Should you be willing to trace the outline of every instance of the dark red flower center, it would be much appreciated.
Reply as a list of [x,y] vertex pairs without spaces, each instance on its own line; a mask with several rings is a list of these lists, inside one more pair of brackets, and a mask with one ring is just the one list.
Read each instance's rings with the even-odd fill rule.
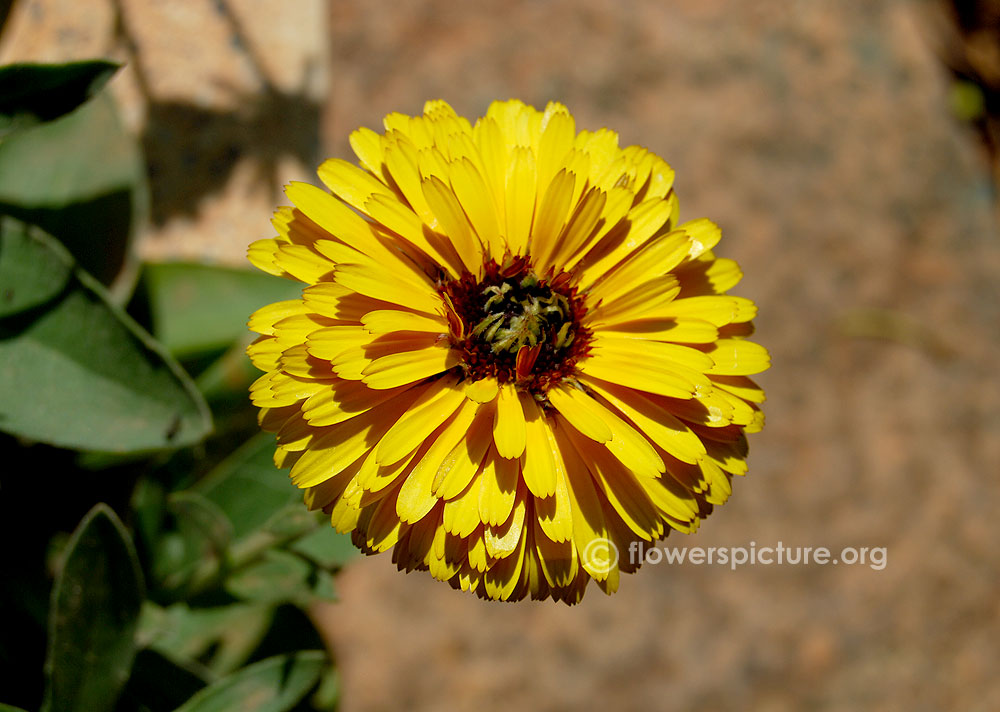
[[528,258],[507,256],[501,265],[492,260],[486,264],[481,280],[470,274],[441,286],[442,294],[449,305],[452,345],[465,353],[462,367],[470,381],[492,376],[502,383],[515,382],[519,389],[539,394],[573,373],[574,364],[586,353],[591,338],[590,331],[581,326],[584,306],[566,272],[541,278],[533,272]]

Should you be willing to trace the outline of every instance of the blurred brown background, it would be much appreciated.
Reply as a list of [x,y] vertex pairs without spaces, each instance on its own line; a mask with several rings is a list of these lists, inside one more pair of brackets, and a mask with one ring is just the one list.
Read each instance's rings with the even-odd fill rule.
[[767,429],[751,439],[750,476],[734,483],[734,496],[692,537],[670,537],[674,546],[887,547],[888,566],[653,566],[647,566],[609,599],[593,587],[581,605],[483,603],[419,574],[404,577],[385,556],[357,561],[340,577],[341,603],[320,612],[342,668],[345,710],[967,710],[1000,710],[997,514],[1000,508],[1000,382],[994,369],[1000,352],[1000,250],[991,162],[998,137],[992,118],[1000,69],[996,3],[962,3],[961,14],[929,0],[631,0],[495,0],[463,3],[440,0],[174,0],[20,0],[14,4],[0,46],[0,59],[52,60],[104,55],[131,62],[113,84],[129,124],[142,135],[153,178],[154,212],[143,255],[240,263],[247,242],[272,234],[268,222],[281,183],[309,177],[324,156],[349,157],[347,134],[361,124],[377,128],[387,111],[419,112],[424,99],[442,97],[473,119],[495,98],[517,97],[540,106],[552,98],[568,104],[581,128],[608,127],[664,156],[675,167],[683,219],[707,215],[724,227],[719,253],[738,260],[748,276],[735,291],[759,302],[758,340],[772,350],[774,366],[760,379],[768,390]]

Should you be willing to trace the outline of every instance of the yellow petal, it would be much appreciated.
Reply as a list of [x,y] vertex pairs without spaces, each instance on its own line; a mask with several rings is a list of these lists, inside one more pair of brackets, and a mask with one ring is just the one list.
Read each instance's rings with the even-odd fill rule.
[[671,209],[670,204],[658,199],[650,199],[632,208],[627,215],[627,232],[623,237],[616,239],[606,239],[596,244],[584,259],[578,271],[578,283],[581,289],[586,289],[597,279],[606,273],[628,255],[643,245],[667,223]]
[[550,497],[555,491],[557,474],[554,450],[556,443],[541,408],[530,394],[522,393],[519,395],[525,419],[525,455],[522,467],[522,472],[526,485],[533,495],[540,498]]
[[[440,250],[437,244],[429,240],[423,220],[408,207],[399,202],[398,198],[379,195],[374,195],[366,204],[366,210],[370,216],[384,226],[407,240],[431,259],[420,259],[415,250],[406,250],[406,253],[425,269],[439,266],[445,269],[456,280],[460,275],[461,265],[456,263],[449,252]],[[396,244],[402,245],[397,239]]]
[[601,331],[605,334],[622,338],[642,338],[651,340],[681,343],[707,344],[716,341],[719,335],[718,328],[708,321],[701,319],[683,317],[683,318],[645,319],[632,320],[615,323],[608,323]]
[[563,268],[588,240],[595,230],[602,216],[607,199],[607,193],[593,186],[584,196],[574,211],[562,234],[558,239],[550,260],[544,263],[536,262],[536,269],[540,272],[544,272],[550,264],[555,266],[557,270]]
[[524,594],[515,594],[522,585],[524,569],[526,542],[526,537],[520,537],[515,553],[500,560],[485,573],[484,582],[487,596],[493,600],[508,600],[512,597],[520,597]]
[[286,194],[301,212],[319,228],[354,249],[372,258],[381,260],[402,271],[413,271],[413,266],[404,262],[382,244],[373,232],[370,224],[353,210],[335,197],[312,185],[294,181],[286,189]]
[[282,350],[276,339],[268,336],[262,336],[257,339],[247,347],[247,353],[252,362],[255,367],[263,371],[273,371],[277,369]]
[[536,215],[529,242],[531,252],[538,255],[540,260],[544,260],[546,255],[551,254],[559,235],[567,219],[577,179],[576,175],[564,169],[558,172],[549,184],[544,196],[536,208]]
[[[487,185],[494,199],[495,205],[504,206],[505,181],[509,163],[508,154],[501,131],[494,120],[484,117],[477,122],[472,131],[472,137],[482,161],[481,166],[483,178]],[[503,221],[504,216],[498,213],[498,218]],[[507,234],[502,229],[500,234]]]
[[467,537],[481,525],[481,520],[479,512],[479,496],[480,486],[478,480],[474,479],[456,496],[445,502],[443,512],[443,526],[447,532],[459,537]]
[[417,288],[411,283],[394,280],[387,280],[384,273],[366,265],[348,264],[341,264],[336,266],[333,277],[335,282],[355,291],[370,297],[432,314],[436,313],[444,307],[441,297],[428,287]]
[[681,283],[683,296],[699,296],[723,294],[737,284],[742,278],[743,274],[738,265],[735,261],[724,258],[714,259],[709,251],[697,260],[683,264],[676,270],[676,274]]
[[539,191],[545,191],[550,181],[560,168],[566,164],[566,157],[573,145],[575,137],[575,121],[565,106],[553,102],[546,109],[541,121],[539,141],[537,155],[538,159]]
[[713,374],[731,376],[756,374],[768,369],[770,365],[770,357],[766,349],[758,344],[740,339],[724,339],[715,343],[714,348],[709,350],[708,354],[715,363],[707,372]]
[[338,378],[331,382],[323,389],[311,396],[302,405],[302,415],[310,425],[317,428],[337,424],[369,410],[399,395],[407,389],[408,385],[393,389],[375,390],[358,381],[347,380]]
[[357,483],[364,491],[361,498],[361,505],[364,506],[381,500],[405,481],[412,469],[415,457],[419,451],[412,452],[397,461],[381,464],[376,461],[376,450],[372,449],[367,455],[357,476]]
[[318,174],[323,183],[336,195],[348,204],[358,210],[362,210],[365,203],[371,195],[378,194],[393,196],[388,187],[372,175],[352,164],[342,159],[329,159],[319,166]]
[[406,137],[398,132],[389,132],[386,136],[384,154],[384,161],[393,180],[399,188],[414,211],[423,221],[429,221],[433,219],[433,214],[426,202],[420,182],[420,172],[419,168],[420,154],[415,145]]
[[420,467],[419,462],[406,477],[401,486],[396,501],[396,514],[402,522],[412,524],[418,522],[428,515],[440,500],[434,496],[431,490],[431,486],[436,469],[429,467]]
[[762,403],[765,399],[764,391],[753,381],[745,376],[720,376],[714,375],[710,378],[715,386],[744,400],[756,403]]
[[411,452],[454,413],[465,400],[465,395],[462,389],[456,387],[457,377],[449,376],[433,382],[381,439],[376,450],[376,462],[383,464],[395,462]]
[[591,326],[652,318],[666,305],[672,302],[682,290],[675,275],[666,274],[652,279],[638,285],[634,285],[630,291],[607,303],[602,303],[590,310],[584,318],[584,326]]
[[293,484],[301,488],[315,485],[337,474],[371,449],[372,444],[378,441],[419,394],[420,389],[415,388],[382,405],[346,422],[328,428],[313,443],[292,468],[291,476]]
[[318,359],[332,361],[345,351],[349,349],[359,347],[371,341],[373,337],[359,326],[349,325],[336,325],[318,329],[310,333],[305,343],[306,349],[310,355]]
[[[623,221],[632,207],[634,195],[631,191],[619,185],[615,185],[613,179],[610,186],[595,185],[606,193],[607,197],[595,230],[574,253],[568,257],[564,268],[568,270],[576,266],[589,252],[592,247],[598,244],[610,233],[619,236],[615,239],[623,239],[631,224]],[[608,241],[615,242],[610,237]]]
[[387,550],[397,543],[400,537],[402,524],[395,513],[394,497],[386,497],[376,505],[368,525],[365,529],[367,533],[365,543],[371,550],[382,552]]
[[249,329],[260,334],[274,335],[274,323],[291,316],[304,314],[306,310],[303,300],[299,299],[293,299],[270,304],[255,311],[251,316],[248,322]]
[[293,278],[276,265],[275,256],[279,247],[284,242],[273,239],[261,239],[253,242],[249,245],[247,253],[247,258],[254,266],[263,271],[276,276]]
[[507,229],[507,244],[513,255],[525,255],[534,218],[536,181],[534,154],[527,148],[513,148],[507,170],[505,196],[506,223]]
[[403,351],[375,359],[363,370],[364,382],[371,387],[377,389],[392,388],[417,381],[450,369],[459,363],[459,356],[445,344],[412,351]]
[[305,343],[311,334],[332,322],[320,316],[306,313],[307,314],[295,314],[288,316],[274,324],[272,330],[277,341],[285,349]]
[[495,378],[490,377],[474,382],[468,382],[465,387],[466,396],[471,400],[481,404],[491,402],[497,397],[499,390],[499,384]]
[[[435,215],[441,230],[449,237],[466,269],[473,274],[478,274],[481,266],[484,249],[465,216],[460,202],[450,188],[436,176],[431,175],[422,181],[423,192],[428,205]],[[431,225],[436,230],[438,226]]]
[[566,434],[564,422],[557,419],[556,435],[566,463],[567,492],[572,513],[573,541],[579,556],[581,565],[596,581],[606,580],[617,567],[617,556],[605,525],[603,508],[595,490],[593,480],[579,454]]
[[689,242],[688,256],[692,259],[696,259],[706,252],[714,248],[721,238],[721,230],[716,224],[706,218],[700,218],[679,225],[677,229],[682,231],[687,235]]
[[464,439],[476,414],[477,408],[473,402],[465,401],[441,431],[430,446],[414,466],[406,482],[400,491],[397,510],[403,520],[412,523],[417,521],[427,514],[438,499],[434,487],[439,468],[445,458],[458,443]]
[[497,526],[506,521],[513,506],[519,480],[519,462],[502,458],[493,454],[487,458],[480,477],[479,509],[481,520],[491,526]]
[[[714,359],[711,355],[718,350],[710,350],[708,354],[695,348],[683,345],[649,340],[642,338],[621,338],[615,335],[601,333],[594,341],[594,347],[609,352],[628,356],[642,362],[664,364],[668,367],[679,367],[697,372],[710,372],[719,365],[713,363]],[[740,341],[734,343],[750,343]]]
[[525,449],[525,415],[516,389],[513,383],[508,383],[500,387],[493,430],[497,451],[502,458],[519,458]]
[[712,295],[681,298],[675,300],[659,309],[656,318],[693,318],[705,320],[719,328],[734,322],[742,322],[751,320],[756,315],[756,308],[752,301],[748,299],[723,295]]
[[643,434],[609,411],[604,417],[612,431],[612,439],[605,444],[608,450],[628,469],[637,475],[646,477],[655,478],[664,472],[665,467],[662,459]]
[[313,248],[302,245],[282,243],[274,254],[274,262],[282,270],[300,281],[310,284],[328,280],[332,273],[335,266],[331,261],[316,252]]
[[367,313],[361,318],[361,322],[368,331],[374,334],[383,334],[398,331],[415,331],[442,334],[448,333],[448,326],[446,321],[443,317],[398,310],[376,310]]
[[535,511],[540,525],[549,539],[555,542],[559,542],[571,540],[573,535],[573,512],[569,497],[567,481],[566,467],[561,448],[563,444],[556,439],[553,425],[550,429],[554,457],[556,482],[553,495],[545,498],[535,497],[533,501]]
[[705,455],[705,447],[700,438],[695,434],[666,408],[651,397],[639,391],[585,376],[583,380],[586,385],[605,398],[634,423],[639,430],[669,454],[685,462],[693,464]]
[[500,238],[499,227],[495,207],[490,193],[480,173],[470,159],[464,158],[448,165],[452,189],[479,238],[482,245],[487,248],[490,255],[497,259],[502,258],[504,246]]
[[[647,542],[662,535],[663,527],[655,507],[650,500],[636,475],[592,440],[584,438],[568,429],[567,433],[593,477],[598,491],[602,493],[630,530]],[[584,479],[581,476],[573,480],[574,484]],[[644,478],[644,480],[652,481],[656,478]]]
[[594,352],[587,359],[580,362],[579,368],[582,373],[605,381],[617,383],[626,387],[675,398],[685,399],[693,397],[697,385],[684,375],[658,365],[639,363],[623,354],[611,351]]
[[496,558],[503,558],[510,555],[516,550],[524,532],[524,526],[526,510],[525,494],[523,484],[519,483],[514,505],[509,515],[504,523],[496,526],[487,526],[484,532],[484,539],[487,551],[490,556]]
[[611,301],[629,292],[637,285],[670,272],[688,254],[689,242],[685,233],[675,232],[652,238],[624,259],[618,266],[601,276],[590,289],[590,299]]
[[459,440],[440,463],[433,485],[433,489],[436,495],[446,500],[456,496],[465,489],[467,485],[480,470],[492,442],[492,424],[495,407],[494,403],[477,407],[475,419],[469,426],[465,437]]
[[307,398],[329,387],[327,382],[309,379],[303,379],[279,372],[273,372],[255,382],[251,389],[252,402],[258,407],[277,407],[291,405]]
[[604,417],[606,410],[580,389],[562,384],[547,391],[547,397],[554,408],[562,414],[573,427],[588,437],[599,442],[606,442],[611,439],[612,433]]
[[304,344],[284,349],[279,358],[278,368],[291,375],[309,379],[330,379],[333,375],[330,364],[309,354]]
[[349,143],[364,167],[373,173],[378,174],[381,170],[383,159],[383,154],[381,146],[381,137],[371,129],[362,127],[352,132],[349,136]]
[[533,522],[534,530],[534,541],[537,551],[537,555],[546,580],[551,586],[559,588],[568,586],[577,575],[579,562],[571,540],[567,539],[560,542],[553,542],[542,530],[540,522]]

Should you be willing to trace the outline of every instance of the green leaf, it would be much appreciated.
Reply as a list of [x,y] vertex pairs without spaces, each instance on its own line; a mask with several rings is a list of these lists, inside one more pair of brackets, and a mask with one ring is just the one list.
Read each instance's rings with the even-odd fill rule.
[[316,692],[313,696],[311,700],[315,709],[322,710],[333,710],[337,709],[340,698],[341,684],[339,673],[336,668],[332,667],[325,672]]
[[149,646],[172,660],[191,666],[200,665],[215,676],[229,674],[247,661],[265,637],[274,617],[275,609],[270,604],[242,603],[202,608],[192,608],[187,603],[181,602],[164,608],[151,603],[145,604],[140,622],[140,639],[147,641]]
[[0,712],[27,712],[21,708],[6,704],[0,702]]
[[145,290],[149,303],[153,334],[177,357],[184,359],[225,348],[248,333],[246,326],[248,316],[257,309],[273,302],[301,297],[301,284],[256,271],[187,263],[146,264],[142,274],[140,288]]
[[324,568],[332,570],[339,568],[361,554],[353,544],[349,535],[340,533],[329,526],[321,526],[291,544],[289,549],[303,556]]
[[64,244],[84,269],[105,285],[111,285],[118,302],[132,289],[135,266],[129,259],[129,245],[148,220],[148,186],[145,168],[137,141],[123,128],[112,98],[105,92],[71,113],[51,122],[38,125],[8,137],[0,143],[0,212],[39,226]]
[[44,234],[37,228],[14,220],[0,218],[0,293],[0,319],[43,304],[60,294],[72,276],[74,260],[62,252],[52,253],[46,243]]
[[161,550],[157,552],[154,568],[159,586],[174,594],[193,595],[203,590],[219,580],[226,566],[229,545],[232,538],[232,527],[227,517],[216,505],[195,492],[185,491],[171,494],[167,500],[167,511],[173,516],[175,530],[160,537]]
[[15,130],[55,119],[71,111],[95,95],[118,70],[119,65],[105,60],[89,60],[62,64],[16,64],[0,67],[0,139]]
[[49,648],[45,668],[47,683],[44,712],[111,710],[129,674],[136,651],[134,637],[143,596],[140,569],[129,535],[113,511],[104,504],[98,504],[85,517],[72,536],[61,572],[57,577],[53,591],[50,614]]
[[250,666],[209,686],[195,695],[175,712],[230,712],[235,709],[244,712],[286,712],[291,709],[317,686],[327,665],[326,655],[321,651],[305,651],[293,654],[272,657]]
[[[62,447],[113,452],[131,452],[180,447],[200,440],[212,429],[209,410],[191,380],[151,337],[109,301],[103,289],[81,269],[75,269],[54,298],[0,319],[0,430]],[[34,303],[45,297],[45,284],[64,278],[72,258],[51,238],[8,218],[0,220],[0,302],[9,294],[14,303],[25,293],[25,303]]]
[[274,435],[267,433],[258,433],[234,452],[196,484],[194,489],[213,502],[226,513],[233,525],[235,539],[240,539],[252,535],[287,505],[298,503],[298,507],[304,510],[301,491],[290,483],[286,473],[276,468],[273,461],[274,446]]
[[309,583],[313,570],[309,563],[300,557],[288,552],[274,549],[265,551],[259,559],[231,575],[225,582],[225,589],[234,596],[243,600],[277,603],[281,602],[307,600],[310,590]]

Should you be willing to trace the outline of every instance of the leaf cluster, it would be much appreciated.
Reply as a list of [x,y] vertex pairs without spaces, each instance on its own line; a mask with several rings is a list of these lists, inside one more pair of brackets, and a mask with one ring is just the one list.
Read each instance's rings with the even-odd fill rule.
[[245,392],[255,373],[246,356],[246,316],[262,304],[297,296],[295,284],[268,275],[196,264],[139,264],[131,248],[149,218],[149,185],[141,150],[120,122],[113,100],[103,88],[118,67],[104,60],[55,65],[14,65],[0,68],[0,522],[3,580],[0,590],[0,710],[180,711],[329,709],[336,704],[336,671],[308,614],[316,601],[334,599],[333,576],[354,553],[350,543],[302,506],[299,496],[271,463],[272,438],[260,433]]

